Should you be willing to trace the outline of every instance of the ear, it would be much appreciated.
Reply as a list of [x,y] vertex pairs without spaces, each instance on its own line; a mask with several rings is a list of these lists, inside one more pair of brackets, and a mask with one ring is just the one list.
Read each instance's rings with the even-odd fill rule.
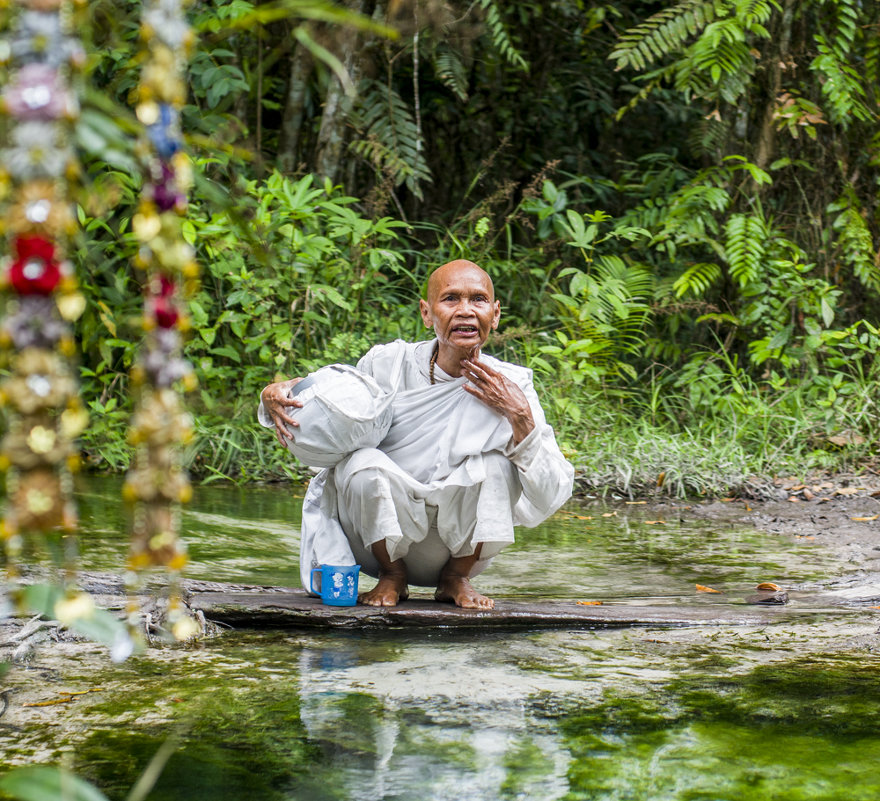
[[496,300],[494,306],[493,321],[492,319],[491,329],[495,331],[498,327],[500,319],[501,308],[500,305],[500,301]]
[[433,328],[433,322],[430,311],[430,308],[427,302],[422,298],[419,303],[421,316],[425,326],[430,329]]

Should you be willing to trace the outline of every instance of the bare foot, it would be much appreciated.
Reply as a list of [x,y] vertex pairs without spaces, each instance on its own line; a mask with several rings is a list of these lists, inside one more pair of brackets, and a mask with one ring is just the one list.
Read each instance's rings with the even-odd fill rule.
[[475,591],[467,577],[458,575],[441,575],[434,596],[437,601],[450,601],[463,608],[478,609],[493,609],[495,601]]
[[377,585],[372,589],[358,596],[358,603],[375,606],[392,607],[408,598],[408,587],[405,574],[389,573],[391,574],[380,575]]

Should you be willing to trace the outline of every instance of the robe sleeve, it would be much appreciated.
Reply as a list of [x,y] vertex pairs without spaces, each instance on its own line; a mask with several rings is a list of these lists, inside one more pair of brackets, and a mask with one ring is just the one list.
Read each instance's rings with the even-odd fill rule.
[[535,424],[533,431],[517,445],[509,444],[505,450],[505,454],[517,468],[522,488],[522,494],[514,510],[514,524],[534,527],[558,510],[571,496],[573,488],[574,468],[561,453],[552,427],[548,424],[532,383],[528,381],[522,388],[530,405]]
[[260,425],[269,428],[274,428],[274,424],[265,408],[262,397],[262,392],[261,390],[259,404],[257,412],[257,418]]

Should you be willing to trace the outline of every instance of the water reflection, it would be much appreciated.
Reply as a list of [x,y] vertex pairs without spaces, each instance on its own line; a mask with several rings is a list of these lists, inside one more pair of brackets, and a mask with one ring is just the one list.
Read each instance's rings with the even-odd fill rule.
[[568,789],[567,774],[570,757],[554,727],[543,724],[531,715],[530,702],[537,689],[550,693],[550,687],[563,682],[525,679],[514,666],[502,664],[492,652],[503,642],[409,642],[404,660],[362,662],[343,642],[303,648],[299,658],[301,718],[311,740],[320,743],[334,765],[333,780],[345,786],[347,798],[371,799],[424,797],[434,799],[461,798],[462,788],[474,799],[528,798],[560,799]]

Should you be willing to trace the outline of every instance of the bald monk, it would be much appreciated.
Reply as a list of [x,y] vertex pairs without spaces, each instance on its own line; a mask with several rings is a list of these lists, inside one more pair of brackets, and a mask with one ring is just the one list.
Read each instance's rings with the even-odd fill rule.
[[[477,591],[470,583],[514,537],[514,525],[536,526],[559,508],[571,495],[574,470],[562,455],[535,393],[530,370],[482,354],[482,348],[499,323],[501,310],[489,274],[470,261],[456,260],[437,268],[429,277],[426,298],[420,301],[420,316],[436,339],[413,343],[400,341],[373,347],[359,362],[356,368],[374,377],[385,391],[394,393],[392,428],[377,448],[358,449],[333,467],[321,471],[310,483],[303,506],[301,571],[306,588],[311,568],[323,564],[360,564],[366,574],[379,578],[375,588],[358,596],[361,604],[392,607],[407,598],[410,584],[436,587],[435,598],[467,608],[490,609],[495,602]],[[261,395],[260,422],[273,427],[282,446],[299,424],[288,414],[303,403],[287,395],[300,378],[268,385]]]

